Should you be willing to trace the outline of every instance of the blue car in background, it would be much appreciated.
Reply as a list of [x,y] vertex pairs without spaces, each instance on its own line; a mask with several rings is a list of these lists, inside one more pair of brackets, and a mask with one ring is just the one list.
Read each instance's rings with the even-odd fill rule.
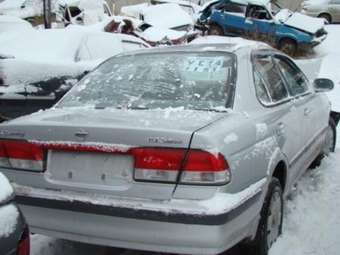
[[326,22],[322,19],[310,17],[296,12],[292,12],[287,9],[282,9],[278,4],[269,2],[271,0],[219,0],[208,3],[202,11],[198,23],[208,27],[208,34],[213,35],[224,35],[239,36],[264,41],[290,55],[295,55],[299,49],[309,49],[321,43],[327,37],[327,33],[324,27]]

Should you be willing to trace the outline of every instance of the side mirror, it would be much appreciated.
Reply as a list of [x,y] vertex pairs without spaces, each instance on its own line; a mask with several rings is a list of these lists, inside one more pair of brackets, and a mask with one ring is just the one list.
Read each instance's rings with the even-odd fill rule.
[[332,80],[324,78],[319,78],[315,80],[314,81],[314,87],[315,91],[319,93],[322,92],[327,92],[331,91],[334,87],[334,82]]

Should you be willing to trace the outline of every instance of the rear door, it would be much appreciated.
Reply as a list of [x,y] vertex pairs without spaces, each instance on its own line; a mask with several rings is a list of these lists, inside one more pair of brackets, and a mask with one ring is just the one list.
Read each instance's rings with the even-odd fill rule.
[[[304,157],[305,162],[313,159],[316,145],[315,143],[317,136],[318,138],[325,127],[325,125],[328,121],[329,116],[324,114],[323,104],[321,100],[314,92],[310,86],[309,82],[306,77],[298,67],[287,57],[281,55],[273,56],[286,82],[289,92],[294,99],[295,104],[299,117],[299,123],[302,129],[302,145],[299,156]],[[309,153],[312,158],[309,158]]]
[[[255,85],[257,93],[257,96],[264,106],[270,109],[271,119],[274,127],[276,139],[282,151],[286,156],[289,162],[292,163],[299,153],[301,149],[303,141],[301,137],[302,131],[300,116],[294,101],[290,97],[288,89],[270,53],[259,53],[254,55],[253,59],[254,63],[254,71]],[[288,174],[292,177],[298,175],[294,170]]]
[[248,8],[247,12],[247,16],[246,23],[248,27],[248,29],[251,33],[254,38],[267,41],[272,40],[271,35],[272,37],[275,33],[275,24],[273,21],[272,17],[268,11],[268,10],[261,6],[251,5]]

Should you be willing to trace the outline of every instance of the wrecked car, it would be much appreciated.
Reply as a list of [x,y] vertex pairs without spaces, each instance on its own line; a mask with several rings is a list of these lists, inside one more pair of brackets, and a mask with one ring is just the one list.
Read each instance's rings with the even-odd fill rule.
[[329,23],[336,23],[340,22],[340,0],[304,0],[302,4],[302,13],[309,16],[322,18],[326,20]]
[[152,46],[167,45],[174,45],[183,44],[192,41],[198,35],[198,31],[179,31],[175,30],[152,25],[141,20],[129,17],[121,16],[113,16],[102,22],[88,27],[84,27],[84,29],[87,29],[112,33],[120,33],[132,35],[137,37],[143,40]]
[[[194,19],[184,10],[177,4],[173,3],[166,3],[154,5],[150,5],[146,3],[142,4],[122,7],[121,11],[122,15],[123,15],[139,19],[149,24],[160,28],[171,29],[179,31],[189,31],[193,29],[194,25]],[[171,13],[171,15],[168,14]]]
[[323,19],[314,18],[296,12],[292,12],[287,9],[282,9],[277,3],[272,3],[268,0],[221,0],[210,3],[203,11],[198,22],[207,26],[209,35],[236,35],[266,42],[290,55],[295,55],[299,49],[304,50],[312,48],[322,42],[327,37],[327,33],[324,27],[325,23]]
[[[86,73],[90,71],[104,60],[112,56],[125,51],[141,49],[149,47],[145,42],[133,36],[118,34],[99,33],[74,30],[55,30],[32,31],[24,31],[10,35],[6,35],[6,40],[1,38],[0,43],[0,121],[6,120],[31,113],[41,109],[46,109],[53,105]],[[25,48],[22,47],[22,41],[25,41]]]
[[102,0],[58,0],[56,4],[56,20],[58,24],[62,24],[62,26],[67,26],[71,24],[76,25],[74,24],[83,25],[89,25],[94,24],[103,20],[107,17],[112,16],[112,13],[106,1]]

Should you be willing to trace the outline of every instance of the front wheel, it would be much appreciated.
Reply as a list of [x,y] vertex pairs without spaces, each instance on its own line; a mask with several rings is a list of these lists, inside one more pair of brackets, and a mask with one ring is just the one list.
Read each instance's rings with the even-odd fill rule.
[[223,30],[220,26],[212,24],[210,26],[209,24],[208,35],[223,36],[224,34]]
[[293,40],[288,38],[284,38],[286,39],[283,39],[279,42],[278,49],[285,53],[286,54],[291,56],[295,56],[297,53],[297,43]]
[[261,216],[255,239],[249,244],[243,247],[244,254],[255,255],[268,255],[269,250],[273,244],[282,233],[283,211],[283,194],[281,184],[277,178],[273,178],[270,183],[268,190],[261,213]]

